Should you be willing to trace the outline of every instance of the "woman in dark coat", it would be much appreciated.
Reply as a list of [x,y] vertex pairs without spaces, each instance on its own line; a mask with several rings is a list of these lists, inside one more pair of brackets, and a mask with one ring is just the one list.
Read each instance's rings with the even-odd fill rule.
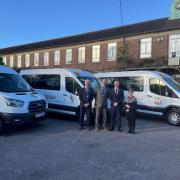
[[134,91],[131,87],[128,92],[128,96],[129,97],[125,98],[125,103],[126,117],[128,121],[128,123],[129,129],[127,133],[133,133],[133,134],[135,133],[136,119],[136,113],[137,105],[137,101],[133,94]]

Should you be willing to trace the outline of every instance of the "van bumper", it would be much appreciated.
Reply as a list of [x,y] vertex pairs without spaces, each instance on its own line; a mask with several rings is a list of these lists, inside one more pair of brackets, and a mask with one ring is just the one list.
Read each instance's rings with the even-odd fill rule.
[[38,121],[45,120],[47,117],[46,112],[39,112],[43,114],[35,113],[37,114],[29,113],[18,114],[12,113],[14,114],[6,113],[0,113],[0,118],[2,119],[3,123],[13,125],[21,125],[28,124],[37,123]]

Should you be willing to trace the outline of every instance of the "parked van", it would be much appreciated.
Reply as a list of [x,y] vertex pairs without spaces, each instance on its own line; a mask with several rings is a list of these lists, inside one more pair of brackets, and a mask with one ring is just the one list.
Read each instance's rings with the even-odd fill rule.
[[96,79],[97,78],[103,78],[107,79],[107,84],[109,88],[113,88],[113,83],[115,80],[119,80],[122,88],[124,89],[124,93],[126,97],[127,96],[127,92],[130,87],[134,89],[134,93],[137,99],[138,103],[138,112],[153,115],[157,115],[162,116],[166,118],[170,124],[175,125],[179,125],[180,123],[180,84],[177,82],[170,76],[166,74],[160,72],[152,71],[125,71],[123,72],[113,72],[99,73],[95,74]]
[[40,120],[45,119],[46,115],[46,112],[47,104],[44,96],[38,93],[34,92],[34,91],[24,79],[15,71],[9,68],[4,66],[0,66],[0,131],[2,131],[6,124],[10,125],[15,124],[24,124],[28,122],[30,122],[34,123],[39,121]]
[[87,78],[88,79],[92,88],[95,89],[99,83],[95,77],[90,73],[85,71],[83,71],[76,69],[71,69],[58,68],[54,69],[38,69],[22,70],[20,73],[25,80],[38,92],[40,92],[44,94],[47,100],[48,104],[48,110],[52,112],[57,112],[72,115],[79,117],[79,111],[80,103],[78,93],[80,89],[84,86],[84,82]]

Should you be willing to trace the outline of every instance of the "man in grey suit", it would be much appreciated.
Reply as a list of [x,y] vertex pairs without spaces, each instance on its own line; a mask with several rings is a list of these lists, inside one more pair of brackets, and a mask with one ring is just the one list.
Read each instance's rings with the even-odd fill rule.
[[[100,128],[106,129],[107,123],[107,113],[108,103],[107,103],[109,96],[109,89],[110,88],[106,87],[106,81],[107,80],[103,79],[102,78],[100,86],[97,87],[95,94],[95,98],[96,112],[96,116],[95,121],[96,129],[98,130],[102,129]],[[100,118],[102,118],[101,124],[100,122]]]

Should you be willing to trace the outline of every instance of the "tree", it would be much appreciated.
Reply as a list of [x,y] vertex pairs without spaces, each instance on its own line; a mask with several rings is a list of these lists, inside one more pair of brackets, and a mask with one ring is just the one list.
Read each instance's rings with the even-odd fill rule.
[[0,55],[0,65],[4,65],[3,59]]
[[128,45],[125,38],[123,36],[123,41],[119,49],[118,54],[118,58],[117,56],[118,63],[123,71],[125,68],[126,61],[128,56]]

